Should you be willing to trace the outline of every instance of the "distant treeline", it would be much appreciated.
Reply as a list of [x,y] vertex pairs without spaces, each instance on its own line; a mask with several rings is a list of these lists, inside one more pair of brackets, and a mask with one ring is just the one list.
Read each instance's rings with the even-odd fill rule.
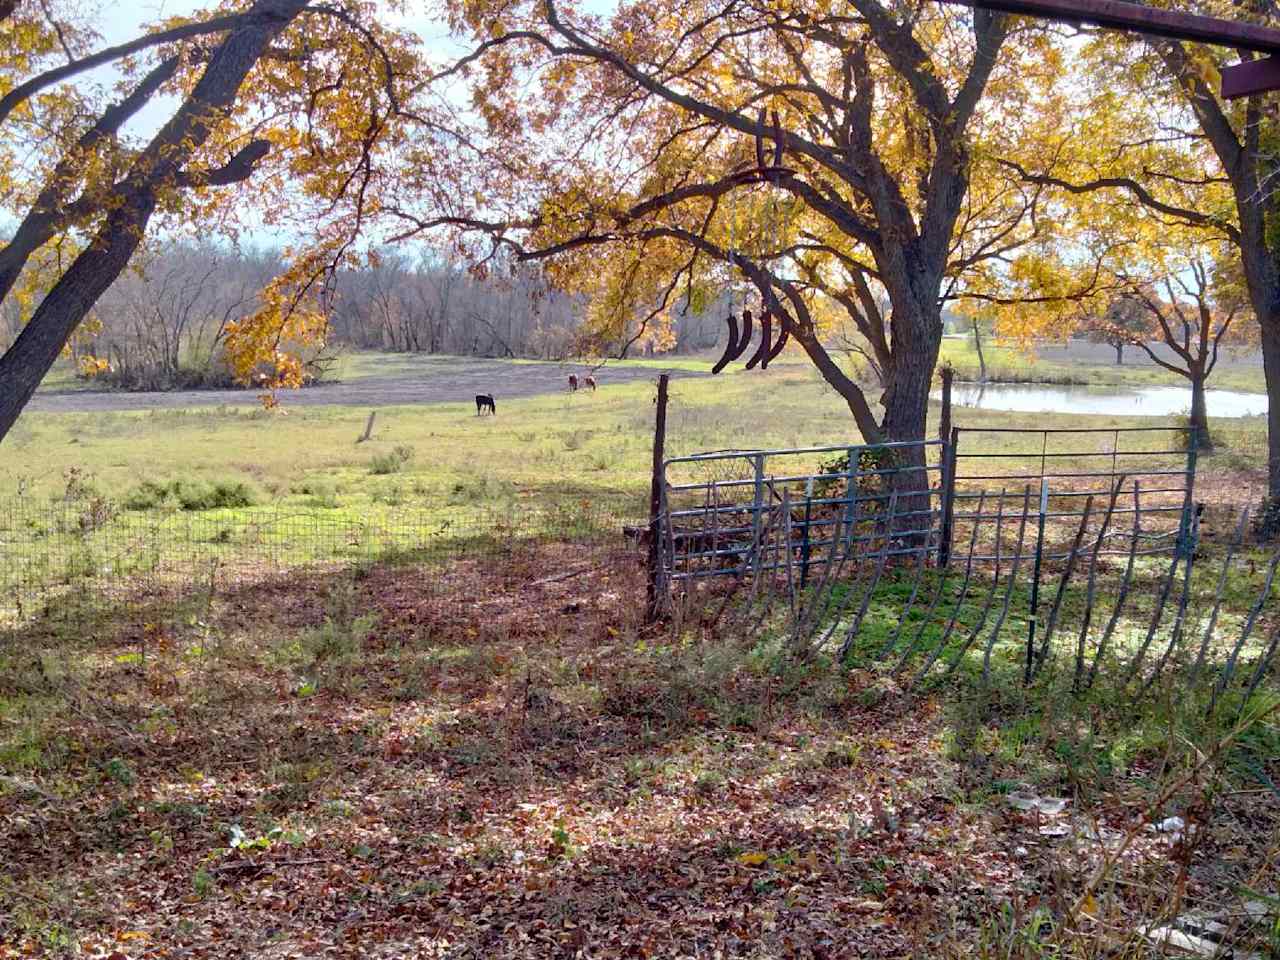
[[[400,250],[383,251],[370,267],[342,272],[338,279],[329,323],[338,342],[362,349],[475,356],[557,360],[571,357],[585,349],[581,336],[586,304],[549,287],[538,269],[499,259],[488,265],[479,278],[459,259],[430,250],[415,255]],[[723,305],[696,316],[676,316],[668,352],[685,353],[714,348],[725,333]],[[648,340],[641,340],[632,349],[636,354],[649,351]]]
[[[538,270],[498,258],[478,272],[460,258],[434,250],[385,249],[360,268],[340,271],[324,299],[331,333],[323,347],[306,350],[308,379],[322,379],[336,356],[345,349],[551,360],[570,358],[586,349],[581,338],[584,303],[550,288]],[[108,290],[68,347],[81,373],[125,389],[152,390],[224,387],[235,383],[222,355],[229,326],[260,308],[259,291],[286,266],[280,251],[269,248],[233,248],[222,244],[173,241],[151,246]],[[666,350],[681,355],[722,346],[729,300],[722,296],[699,315],[683,315],[677,310]],[[10,345],[25,321],[18,298],[9,298],[0,313],[0,350]],[[633,356],[652,352],[652,344],[643,338],[630,348]],[[836,330],[831,336],[842,343],[846,334]],[[734,308],[742,308],[740,292]]]
[[[462,259],[432,251],[391,250],[380,251],[364,268],[344,270],[336,278],[325,301],[331,334],[323,348],[312,349],[306,356],[309,377],[322,379],[333,358],[344,349],[557,360],[579,351],[583,304],[548,287],[538,270],[499,260],[473,272]],[[229,325],[258,309],[260,291],[284,266],[281,252],[268,248],[230,248],[221,244],[172,241],[155,245],[110,287],[69,347],[81,373],[126,389],[157,390],[231,386],[234,381],[222,356]],[[724,332],[723,309],[713,308],[701,316],[678,318],[673,331],[675,353],[714,348]],[[10,344],[26,321],[16,298],[9,298],[0,314],[0,350]],[[632,350],[643,354],[648,348],[642,343]]]

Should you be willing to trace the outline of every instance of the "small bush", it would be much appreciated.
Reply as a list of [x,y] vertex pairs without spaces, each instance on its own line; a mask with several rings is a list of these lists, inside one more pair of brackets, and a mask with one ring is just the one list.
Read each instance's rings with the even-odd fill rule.
[[399,472],[413,459],[415,452],[413,446],[399,445],[388,453],[374,455],[370,464],[370,472],[375,475],[385,475]]
[[132,488],[124,497],[123,504],[127,510],[143,510],[166,508],[196,511],[253,506],[257,501],[255,490],[245,482],[236,480],[220,480],[211,482],[179,478],[162,483],[146,480]]
[[303,632],[300,638],[299,647],[309,673],[308,680],[316,685],[323,679],[339,682],[363,647],[364,641],[373,633],[379,619],[375,614],[356,614],[356,595],[353,584],[347,581],[340,581],[333,586],[327,599],[325,620],[321,625]]
[[54,499],[70,503],[78,503],[101,499],[102,495],[96,484],[94,476],[78,467],[70,467],[64,473],[65,489],[61,496]]
[[308,505],[328,509],[333,509],[339,507],[338,492],[337,488],[333,483],[320,479],[304,481],[294,492],[310,496]]

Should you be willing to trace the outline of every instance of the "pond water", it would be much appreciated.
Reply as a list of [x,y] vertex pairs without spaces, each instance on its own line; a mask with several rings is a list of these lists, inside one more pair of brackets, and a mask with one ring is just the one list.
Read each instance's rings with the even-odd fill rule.
[[[953,385],[953,403],[958,406],[1001,411],[1071,413],[1111,416],[1169,416],[1187,413],[1190,406],[1190,388],[1175,386],[1147,386],[1128,388],[1109,386],[1036,384],[1032,383],[999,383],[983,384],[958,382]],[[1265,415],[1268,409],[1267,396],[1263,394],[1211,389],[1205,394],[1209,417],[1240,417]],[[934,399],[940,399],[940,392],[934,392]]]

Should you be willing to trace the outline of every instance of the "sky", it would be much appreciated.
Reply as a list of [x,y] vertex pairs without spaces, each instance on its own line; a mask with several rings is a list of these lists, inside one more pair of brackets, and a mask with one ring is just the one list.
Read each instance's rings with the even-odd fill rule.
[[[166,17],[187,16],[212,6],[209,0],[121,0],[115,3],[102,3],[98,5],[96,25],[103,38],[103,46],[110,46],[126,42],[140,35],[147,25]],[[449,37],[443,26],[424,15],[408,15],[388,14],[393,22],[418,34],[428,50],[443,58],[456,53],[459,48]],[[140,136],[146,136],[157,130],[171,115],[176,105],[174,98],[157,98],[145,107],[127,128],[128,132]],[[78,82],[111,85],[117,76],[109,66],[82,74]]]
[[[167,17],[188,16],[210,7],[213,0],[118,0],[114,3],[95,0],[89,7],[95,27],[102,36],[101,46],[106,47],[124,43],[143,34],[148,25]],[[424,15],[402,15],[387,12],[392,22],[419,35],[428,51],[443,60],[458,55],[463,48],[449,37],[443,25]],[[149,139],[172,115],[178,105],[175,97],[155,97],[125,126],[125,133],[140,140]],[[293,234],[250,224],[246,238],[255,245],[266,246],[287,245],[297,240]],[[108,66],[81,74],[74,80],[78,84],[97,84],[109,90],[116,84],[118,73]]]

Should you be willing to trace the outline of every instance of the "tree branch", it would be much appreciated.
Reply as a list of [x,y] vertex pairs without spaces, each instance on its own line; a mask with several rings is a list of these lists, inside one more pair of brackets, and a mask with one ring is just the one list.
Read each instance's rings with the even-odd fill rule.
[[198,23],[186,24],[137,38],[131,41],[101,50],[40,74],[15,87],[0,99],[0,125],[4,122],[16,107],[41,90],[77,74],[162,44],[207,34],[228,31],[245,22],[247,18],[263,14],[245,12],[216,18]]
[[1222,231],[1234,242],[1240,242],[1240,231],[1232,224],[1201,212],[1167,203],[1156,198],[1143,185],[1128,177],[1103,177],[1081,183],[1075,183],[1046,174],[1032,174],[1015,161],[998,157],[997,162],[1014,171],[1026,182],[1056,187],[1076,195],[1108,189],[1118,189],[1127,191],[1144,206],[1194,225],[1214,228]]
[[271,143],[266,140],[254,140],[240,150],[225,164],[218,168],[203,170],[189,170],[178,172],[176,179],[176,186],[184,188],[195,188],[215,186],[224,186],[243,181],[252,175],[257,165],[270,151]]

